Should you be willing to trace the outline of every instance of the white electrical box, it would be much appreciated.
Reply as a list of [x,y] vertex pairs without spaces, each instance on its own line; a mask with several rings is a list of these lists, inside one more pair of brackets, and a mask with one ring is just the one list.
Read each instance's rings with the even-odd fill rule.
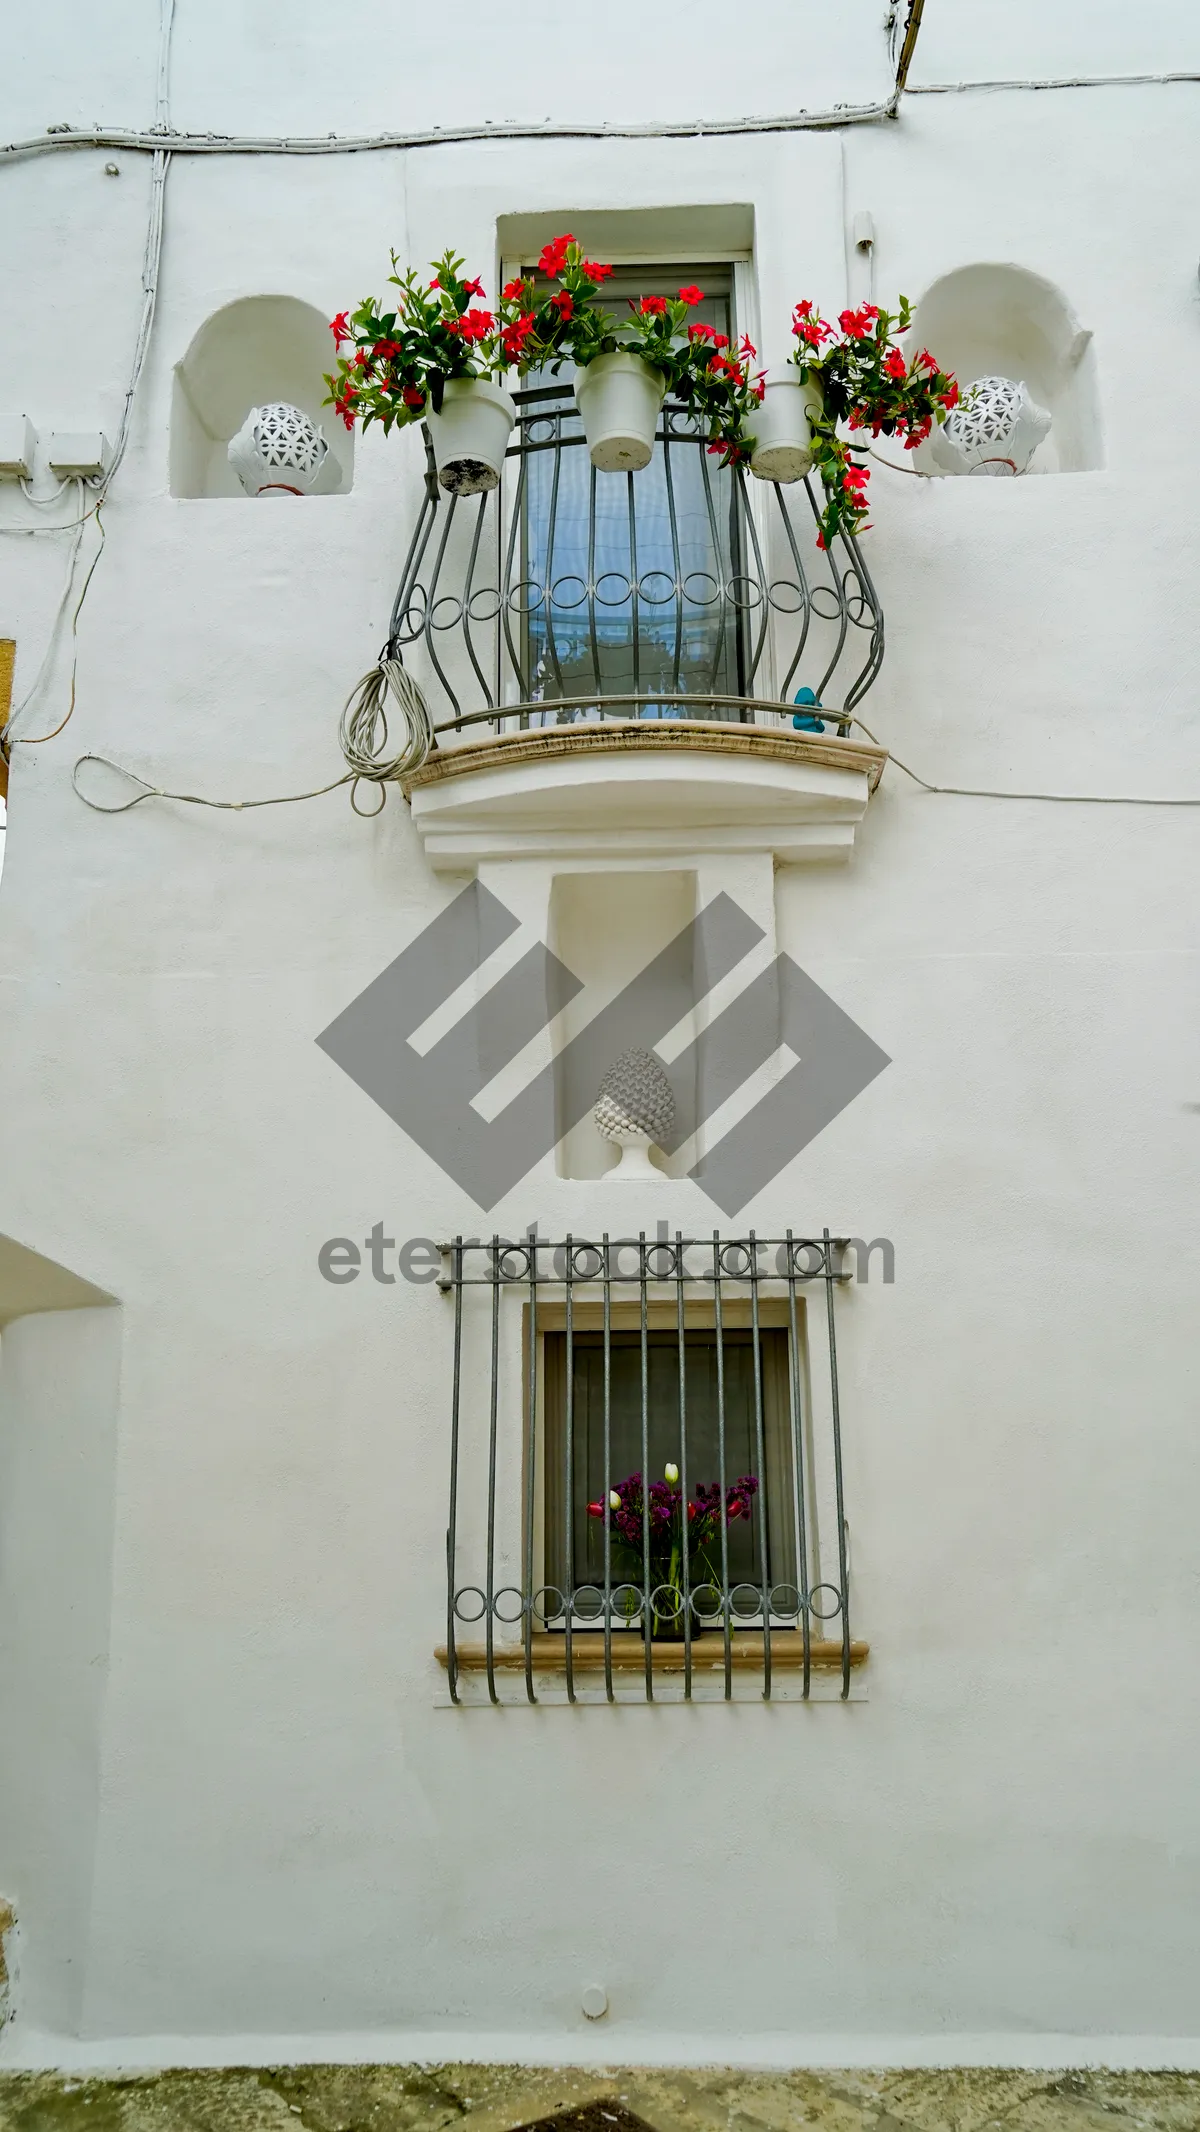
[[27,416],[17,415],[0,415],[0,478],[31,478],[36,444],[36,434]]
[[48,439],[47,461],[51,472],[59,478],[96,478],[103,474],[112,453],[108,440],[101,432],[69,433],[55,432]]

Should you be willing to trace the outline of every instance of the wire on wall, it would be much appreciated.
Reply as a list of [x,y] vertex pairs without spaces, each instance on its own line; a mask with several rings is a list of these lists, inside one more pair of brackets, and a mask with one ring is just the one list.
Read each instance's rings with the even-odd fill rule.
[[[134,404],[153,330],[162,257],[166,180],[171,154],[159,144],[153,151],[147,231],[142,263],[142,302],[129,379],[112,455],[100,476],[76,483],[79,516],[61,525],[32,528],[4,528],[5,533],[73,533],[64,585],[44,655],[32,685],[0,731],[0,751],[7,762],[14,744],[38,745],[58,736],[73,715],[76,700],[79,618],[106,541],[101,509],[127,450]],[[61,625],[73,595],[86,521],[95,516],[99,539],[71,617],[72,660],[66,716],[50,732],[27,738],[14,732],[15,725],[36,698],[52,664]],[[156,85],[154,134],[161,136],[169,131],[170,55],[176,0],[160,0],[160,25]],[[27,500],[40,508],[53,504],[69,484],[64,482],[50,498],[35,498],[22,482]],[[97,499],[91,509],[82,508],[87,489],[94,490]]]

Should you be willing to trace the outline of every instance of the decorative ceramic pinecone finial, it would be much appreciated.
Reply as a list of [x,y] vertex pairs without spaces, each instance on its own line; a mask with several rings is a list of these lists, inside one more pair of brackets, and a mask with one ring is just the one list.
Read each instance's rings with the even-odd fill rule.
[[250,495],[326,493],[337,485],[341,473],[321,430],[301,409],[287,403],[270,403],[250,410],[240,430],[229,443],[227,457],[245,492]]
[[624,1150],[617,1171],[625,1175],[656,1176],[661,1174],[649,1161],[647,1151],[650,1145],[661,1145],[669,1136],[675,1124],[675,1101],[667,1075],[657,1058],[643,1049],[633,1048],[622,1055],[605,1073],[592,1114],[600,1135]]

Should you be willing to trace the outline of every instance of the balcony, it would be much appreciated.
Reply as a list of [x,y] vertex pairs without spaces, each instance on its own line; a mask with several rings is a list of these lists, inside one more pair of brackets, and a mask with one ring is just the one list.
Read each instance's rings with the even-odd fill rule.
[[568,384],[518,392],[518,418],[500,487],[476,498],[449,498],[439,488],[428,437],[425,491],[392,613],[388,648],[419,678],[430,705],[438,749],[406,785],[415,823],[433,865],[460,869],[490,858],[588,853],[666,856],[693,847],[770,851],[782,859],[844,858],[887,757],[851,739],[853,713],[880,671],[884,645],[883,611],[857,542],[838,536],[828,553],[816,548],[818,500],[809,481],[784,488],[717,465],[683,405],[667,400],[651,465],[638,475],[598,474],[591,466]]

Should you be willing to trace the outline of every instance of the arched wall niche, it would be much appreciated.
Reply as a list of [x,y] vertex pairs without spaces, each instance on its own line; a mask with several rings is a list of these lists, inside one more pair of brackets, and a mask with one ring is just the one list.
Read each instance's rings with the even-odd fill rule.
[[[953,371],[964,388],[982,375],[1000,375],[1024,380],[1034,399],[1052,414],[1052,428],[1037,450],[1027,471],[1036,474],[1094,471],[1104,463],[1092,333],[1081,324],[1061,291],[1045,278],[1015,265],[978,263],[959,268],[936,280],[917,305],[909,340],[913,347],[928,347],[943,368]],[[942,473],[925,446],[918,453],[915,464],[925,472]]]
[[278,400],[298,406],[321,427],[342,474],[337,494],[350,489],[353,475],[353,439],[323,402],[325,395],[324,373],[333,367],[333,348],[327,321],[315,307],[292,296],[273,295],[238,299],[212,314],[198,330],[174,375],[170,444],[170,491],[178,497],[241,497],[245,495],[228,461],[226,449],[251,407]]

